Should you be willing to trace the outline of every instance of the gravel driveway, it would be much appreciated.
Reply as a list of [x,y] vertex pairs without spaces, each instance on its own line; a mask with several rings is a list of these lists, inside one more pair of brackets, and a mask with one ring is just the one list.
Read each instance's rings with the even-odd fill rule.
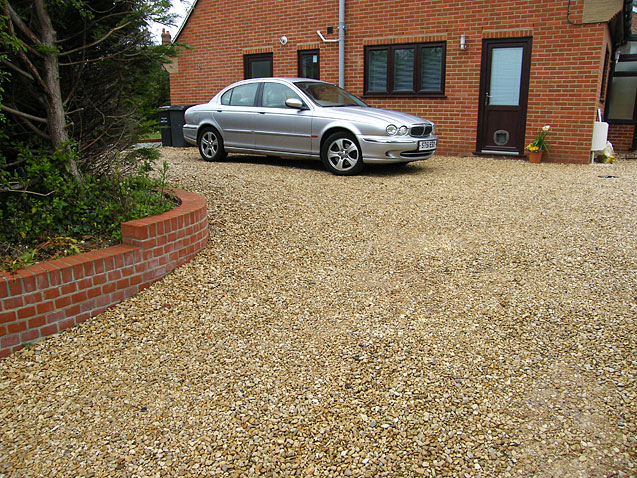
[[200,162],[196,149],[165,149],[174,183],[207,196],[211,233],[209,246],[193,260],[142,293],[87,322],[0,362],[0,477],[289,476],[623,477],[637,475],[637,161],[621,161],[613,165],[579,166],[443,157],[404,166],[370,168],[364,176],[345,178],[325,173],[320,163],[231,156],[225,163]]

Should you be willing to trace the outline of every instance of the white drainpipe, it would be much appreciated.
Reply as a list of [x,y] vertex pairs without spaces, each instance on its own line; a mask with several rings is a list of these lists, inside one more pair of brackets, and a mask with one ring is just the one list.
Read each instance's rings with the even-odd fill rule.
[[339,24],[338,28],[339,32],[339,85],[341,88],[345,88],[345,31],[346,27],[345,22],[345,0],[339,0]]
[[338,27],[339,35],[339,39],[326,39],[319,29],[317,33],[323,42],[330,43],[335,42],[339,42],[339,86],[344,89],[345,85],[345,28],[346,30],[345,21],[345,0],[339,0],[339,23]]

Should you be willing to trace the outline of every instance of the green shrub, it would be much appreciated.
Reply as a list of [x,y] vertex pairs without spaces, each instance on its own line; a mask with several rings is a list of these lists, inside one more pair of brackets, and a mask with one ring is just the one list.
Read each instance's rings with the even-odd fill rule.
[[160,153],[154,148],[142,148],[122,155],[120,164],[110,166],[107,171],[99,175],[84,175],[83,182],[75,181],[66,173],[64,166],[70,153],[57,152],[51,156],[35,153],[23,146],[19,150],[12,167],[4,157],[0,158],[0,243],[14,256],[22,255],[27,262],[38,254],[28,252],[42,243],[50,243],[52,238],[73,238],[77,240],[98,237],[105,241],[117,241],[121,239],[120,222],[161,213],[175,207],[175,203],[167,199],[164,193],[167,177],[167,167],[165,163],[157,175],[153,175],[153,166]]

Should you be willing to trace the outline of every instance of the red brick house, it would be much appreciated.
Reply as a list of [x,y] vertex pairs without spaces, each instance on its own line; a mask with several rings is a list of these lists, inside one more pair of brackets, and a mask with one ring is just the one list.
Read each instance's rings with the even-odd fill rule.
[[[396,2],[349,0],[225,0],[195,0],[174,41],[190,45],[170,68],[171,102],[176,105],[206,102],[223,87],[242,78],[258,76],[306,76],[339,83],[371,105],[408,112],[435,121],[440,139],[439,153],[458,155],[484,154],[526,157],[524,148],[543,125],[551,125],[549,161],[588,163],[593,129],[598,111],[609,113],[608,98],[615,79],[609,78],[622,54],[630,59],[631,0],[509,0],[501,2],[484,0],[430,1],[403,0]],[[625,149],[631,147],[634,130],[633,108],[622,109],[620,123],[611,125],[609,139]],[[615,96],[614,102],[622,105],[625,86],[622,82],[622,93]],[[339,7],[343,6],[341,21],[345,28],[339,27]],[[339,72],[341,54],[344,68]]]

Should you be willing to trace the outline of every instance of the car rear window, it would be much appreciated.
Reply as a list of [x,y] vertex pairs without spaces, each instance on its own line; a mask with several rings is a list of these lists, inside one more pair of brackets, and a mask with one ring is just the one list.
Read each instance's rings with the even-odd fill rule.
[[231,90],[230,105],[235,106],[254,106],[255,104],[256,93],[259,85],[258,83],[250,83],[248,84],[240,85],[236,87]]

